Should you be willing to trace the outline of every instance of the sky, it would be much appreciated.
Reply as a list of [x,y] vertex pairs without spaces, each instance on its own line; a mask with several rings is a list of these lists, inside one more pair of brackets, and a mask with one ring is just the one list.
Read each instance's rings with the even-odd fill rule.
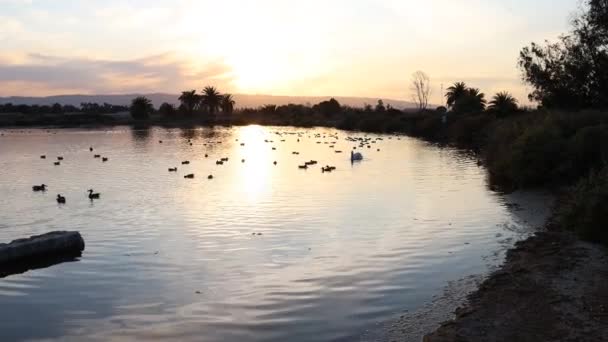
[[420,69],[430,76],[432,84],[432,103],[441,103],[441,89],[457,81],[464,81],[490,95],[498,91],[509,90],[524,103],[529,89],[521,81],[517,60],[520,49],[533,41],[551,40],[566,32],[573,14],[580,9],[580,0],[252,0],[130,0],[0,0],[0,96],[38,96],[68,94],[112,94],[162,92],[176,93],[189,89],[201,89],[206,85],[215,85],[223,92],[298,96],[359,96],[411,100],[411,75]]

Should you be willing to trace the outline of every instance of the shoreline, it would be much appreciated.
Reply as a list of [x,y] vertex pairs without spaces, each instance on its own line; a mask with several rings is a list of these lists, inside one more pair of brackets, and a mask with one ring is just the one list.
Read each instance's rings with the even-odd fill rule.
[[540,231],[528,239],[518,242],[507,254],[505,263],[488,277],[468,298],[465,304],[456,309],[454,319],[443,323],[438,329],[422,338],[424,342],[471,341],[608,341],[608,289],[605,285],[608,281],[608,254],[602,246],[581,241],[570,232],[556,231]]

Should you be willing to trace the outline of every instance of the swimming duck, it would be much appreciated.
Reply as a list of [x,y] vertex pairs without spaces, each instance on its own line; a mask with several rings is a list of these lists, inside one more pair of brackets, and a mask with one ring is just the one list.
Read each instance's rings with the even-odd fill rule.
[[302,165],[299,165],[298,168],[301,169],[307,169],[308,167],[308,165],[306,164]]
[[177,172],[178,168],[177,170],[177,167],[173,167],[175,168],[169,168],[168,171],[171,172]]
[[216,161],[216,165],[222,165],[225,163],[221,160],[217,160],[219,161]]
[[184,165],[188,165],[191,163],[188,161],[182,161],[182,163],[180,164]]
[[34,185],[32,188],[32,189],[34,192],[38,192],[42,191],[42,192],[46,191],[46,187],[48,187],[44,184],[40,184],[42,185]]
[[93,151],[93,147],[90,147],[89,150],[91,153]]
[[56,166],[59,166],[60,164],[60,162],[58,161],[56,162],[54,162],[55,167]]
[[57,203],[61,204],[65,204],[66,203],[66,199],[65,197],[60,195],[59,193],[56,198]]
[[278,164],[277,161],[274,161],[273,164],[276,165]]
[[58,155],[57,160],[61,161],[65,159],[64,158],[60,156],[59,157]]
[[102,160],[102,162],[107,162],[108,160],[108,158],[107,157],[103,157]]
[[351,152],[351,161],[359,161],[363,160],[363,155],[360,153],[356,153],[352,151]]
[[46,155],[41,155],[40,158],[42,159],[46,159]]
[[94,193],[94,191],[93,189],[89,189],[88,191],[89,195],[88,193],[88,198],[92,200],[95,199],[99,199],[100,197],[100,193]]
[[94,158],[101,158],[101,155],[97,154],[96,155],[95,153]]
[[189,175],[185,175],[184,178],[187,179],[194,179],[195,175],[193,174],[187,174]]
[[211,180],[215,177],[213,175],[209,175],[207,178],[210,180]]

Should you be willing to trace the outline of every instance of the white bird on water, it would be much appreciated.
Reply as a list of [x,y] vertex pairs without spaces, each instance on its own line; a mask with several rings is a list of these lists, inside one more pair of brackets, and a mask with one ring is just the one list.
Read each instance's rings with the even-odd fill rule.
[[355,161],[359,161],[363,160],[363,156],[362,154],[358,152],[356,153],[353,151],[351,151],[351,162]]

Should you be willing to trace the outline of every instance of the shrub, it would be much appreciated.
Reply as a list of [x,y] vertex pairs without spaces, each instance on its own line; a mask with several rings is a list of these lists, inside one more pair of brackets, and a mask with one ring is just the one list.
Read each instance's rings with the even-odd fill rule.
[[555,222],[559,227],[574,231],[584,239],[594,242],[608,244],[608,209],[608,167],[593,173],[583,179],[574,187],[571,190],[556,211]]
[[586,127],[580,130],[572,137],[568,141],[566,160],[570,163],[568,175],[571,178],[578,178],[582,176],[586,176],[590,171],[596,171],[603,167],[608,158],[608,127],[603,125],[598,126]]

